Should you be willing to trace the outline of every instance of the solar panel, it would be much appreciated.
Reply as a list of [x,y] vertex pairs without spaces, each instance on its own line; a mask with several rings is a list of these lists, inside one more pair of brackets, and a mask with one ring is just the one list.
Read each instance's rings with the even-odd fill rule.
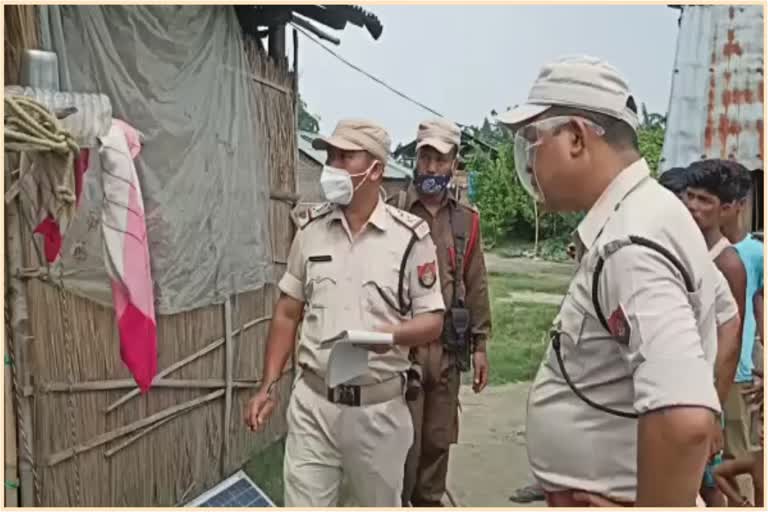
[[270,498],[242,471],[236,473],[186,505],[188,507],[276,507]]

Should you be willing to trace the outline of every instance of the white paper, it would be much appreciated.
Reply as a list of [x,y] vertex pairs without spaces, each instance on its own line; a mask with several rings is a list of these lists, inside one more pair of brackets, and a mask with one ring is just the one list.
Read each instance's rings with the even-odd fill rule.
[[376,332],[349,330],[351,331],[343,331],[337,335],[322,342],[321,348],[331,348],[326,375],[326,386],[335,387],[367,373],[368,367],[369,350],[359,345],[392,345],[393,341],[392,334]]

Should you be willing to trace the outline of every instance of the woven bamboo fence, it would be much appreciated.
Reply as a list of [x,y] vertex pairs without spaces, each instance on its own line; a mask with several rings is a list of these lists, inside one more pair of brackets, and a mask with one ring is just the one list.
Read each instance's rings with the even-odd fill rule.
[[[119,357],[119,340],[112,310],[72,294],[46,279],[30,229],[21,219],[15,204],[6,206],[7,346],[13,360],[13,383],[12,410],[15,414],[21,506],[173,506],[186,502],[240,467],[249,457],[281,437],[286,432],[284,400],[264,433],[250,434],[243,425],[242,412],[260,377],[269,318],[277,295],[275,285],[229,298],[225,303],[171,316],[158,316],[159,374],[150,393],[141,397]],[[270,227],[276,275],[282,273],[293,233],[289,212],[294,200],[296,157],[295,104],[295,76],[284,64],[271,61],[252,42],[246,41],[253,86],[254,122],[267,146],[271,188]],[[283,397],[289,396],[293,370],[292,361],[286,369],[277,392]],[[6,470],[13,461],[6,457]]]

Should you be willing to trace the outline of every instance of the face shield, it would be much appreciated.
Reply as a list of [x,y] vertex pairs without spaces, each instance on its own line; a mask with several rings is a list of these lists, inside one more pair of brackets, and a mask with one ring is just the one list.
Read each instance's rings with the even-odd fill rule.
[[[576,118],[569,116],[558,116],[543,119],[528,124],[520,128],[515,132],[514,141],[514,157],[515,169],[519,180],[525,191],[539,203],[545,203],[544,192],[540,186],[536,176],[535,160],[537,149],[542,143],[544,136],[573,121]],[[600,137],[605,132],[601,127],[586,119],[578,118],[588,124]]]

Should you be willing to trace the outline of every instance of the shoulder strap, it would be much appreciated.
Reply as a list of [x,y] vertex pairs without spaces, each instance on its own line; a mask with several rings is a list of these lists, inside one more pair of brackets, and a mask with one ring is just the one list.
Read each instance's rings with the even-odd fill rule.
[[415,234],[418,239],[423,239],[429,235],[429,227],[425,220],[418,216],[388,204],[387,206],[388,211],[396,221],[405,227],[414,234]]
[[398,305],[394,304],[388,296],[384,292],[377,283],[373,283],[379,294],[388,306],[404,316],[411,310],[412,302],[407,300],[404,294],[404,283],[407,264],[410,254],[415,243],[418,239],[417,234],[413,233],[412,234],[402,256],[398,276],[398,286],[397,295]]
[[463,307],[466,296],[466,291],[464,279],[464,263],[467,246],[467,230],[468,225],[466,212],[451,201],[449,204],[449,216],[454,243],[456,259],[453,271],[454,275],[454,281],[453,306]]
[[599,298],[599,280],[606,259],[622,248],[632,245],[640,245],[655,251],[659,253],[672,263],[681,274],[685,282],[686,288],[689,294],[695,292],[693,281],[683,265],[671,252],[659,244],[651,240],[637,236],[629,236],[627,239],[614,241],[606,245],[605,250],[605,256],[600,256],[598,260],[593,274],[592,285],[592,302],[598,319],[604,328],[610,333],[610,330],[606,319],[601,309]]
[[390,307],[402,315],[406,315],[411,310],[412,304],[404,295],[404,282],[406,275],[407,264],[409,257],[416,242],[429,234],[429,229],[427,224],[421,218],[407,213],[390,205],[389,211],[397,221],[410,231],[411,235],[402,256],[399,269],[397,297],[398,304],[394,304],[377,283],[373,283],[382,299]]
[[299,230],[303,230],[314,221],[330,213],[334,209],[330,203],[325,203],[318,206],[305,209],[299,212],[297,207],[291,213],[291,217],[294,223]]
[[469,216],[469,231],[465,256],[465,262],[471,257],[472,253],[476,246],[478,241],[480,226],[480,219],[479,212],[469,207],[465,206],[465,214]]

